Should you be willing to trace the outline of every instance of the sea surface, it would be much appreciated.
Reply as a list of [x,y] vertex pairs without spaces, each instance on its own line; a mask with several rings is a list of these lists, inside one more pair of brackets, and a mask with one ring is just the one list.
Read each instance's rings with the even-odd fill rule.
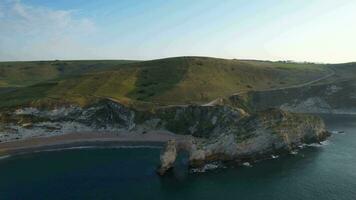
[[49,151],[19,155],[0,159],[0,200],[63,199],[178,199],[227,200],[233,199],[264,200],[320,200],[351,200],[356,199],[356,116],[324,116],[329,130],[345,131],[334,135],[323,145],[317,145],[300,150],[298,154],[285,156],[253,164],[253,167],[241,167],[220,169],[210,172],[190,174],[185,167],[186,160],[184,156],[180,159],[175,170],[170,176],[160,177],[156,175],[155,170],[159,162],[160,149],[156,147],[150,148],[78,148],[56,151]]

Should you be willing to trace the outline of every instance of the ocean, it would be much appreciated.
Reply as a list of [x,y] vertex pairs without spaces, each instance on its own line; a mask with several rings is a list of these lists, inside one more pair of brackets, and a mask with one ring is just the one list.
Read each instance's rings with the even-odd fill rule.
[[343,133],[333,134],[324,145],[316,145],[302,149],[295,155],[288,155],[242,167],[230,167],[202,173],[190,173],[186,167],[186,157],[182,156],[179,161],[175,170],[168,176],[160,177],[154,172],[159,163],[160,149],[156,147],[126,148],[113,147],[107,148],[90,147],[86,148],[75,148],[18,155],[0,159],[0,200],[79,199],[182,199],[186,200],[193,199],[215,200],[220,199],[228,200],[232,199],[265,200],[307,200],[349,200],[356,199],[356,116],[330,115],[324,117],[329,130],[343,131]]

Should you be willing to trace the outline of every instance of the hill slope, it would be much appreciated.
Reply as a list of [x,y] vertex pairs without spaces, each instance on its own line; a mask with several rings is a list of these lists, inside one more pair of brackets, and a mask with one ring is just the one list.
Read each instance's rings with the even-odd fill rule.
[[0,107],[6,107],[32,103],[38,104],[59,103],[73,103],[85,105],[89,102],[98,98],[110,98],[128,104],[154,104],[165,105],[178,104],[201,103],[207,102],[219,97],[230,95],[237,92],[253,90],[261,90],[291,86],[314,80],[330,73],[330,69],[326,65],[289,63],[264,61],[234,60],[200,57],[178,57],[157,60],[136,62],[132,61],[55,61],[0,63]]

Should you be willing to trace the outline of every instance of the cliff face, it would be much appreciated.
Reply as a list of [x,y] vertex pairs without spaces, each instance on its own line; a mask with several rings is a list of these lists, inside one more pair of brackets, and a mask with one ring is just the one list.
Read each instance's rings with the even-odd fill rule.
[[[285,151],[290,151],[302,144],[307,143],[319,142],[325,139],[327,135],[324,124],[321,119],[313,116],[300,115],[288,113],[277,109],[270,109],[243,119],[239,121],[237,130],[232,135],[226,134],[224,135],[223,139],[216,143],[211,143],[212,140],[206,141],[208,148],[203,148],[207,155],[204,157],[214,157],[210,152],[223,155],[228,159],[232,158],[239,160],[259,159],[272,154]],[[230,148],[223,148],[227,146]]]
[[196,138],[192,141],[187,141],[183,149],[189,152],[189,162],[192,167],[201,167],[208,163],[219,161],[232,161],[240,163],[266,158],[277,154],[290,152],[304,144],[314,143],[323,141],[328,135],[323,122],[320,118],[313,116],[301,114],[294,114],[275,109],[269,109],[269,110],[251,115],[241,119],[235,125],[235,129],[217,134],[213,134],[205,138]]
[[0,112],[0,141],[9,141],[27,138],[37,136],[47,136],[63,134],[67,133],[80,132],[106,131],[115,132],[124,131],[126,132],[132,130],[135,126],[135,111],[124,106],[109,100],[103,100],[86,107],[68,106],[58,107],[54,109],[43,109],[28,107],[22,108],[12,111]]
[[219,105],[215,106],[174,106],[157,108],[149,111],[138,111],[109,100],[103,100],[84,108],[72,106],[68,107],[61,107],[51,110],[31,108],[26,108],[0,113],[0,136],[2,141],[9,141],[29,137],[45,135],[46,136],[71,132],[107,131],[114,132],[122,131],[127,132],[141,132],[159,130],[165,130],[176,134],[191,135],[191,139],[182,141],[172,141],[168,143],[161,156],[161,166],[158,172],[162,175],[173,166],[178,153],[183,150],[189,152],[189,164],[195,168],[214,161],[235,161],[239,162],[258,159],[274,154],[290,151],[302,144],[322,141],[327,135],[323,121],[317,117],[301,114],[295,114],[276,109],[272,109],[256,112],[247,112],[236,106]]
[[249,115],[241,109],[227,106],[200,106],[192,105],[190,106],[176,106],[159,108],[147,113],[145,117],[141,119],[142,123],[138,122],[139,123],[147,126],[154,129],[165,129],[177,134],[191,135],[195,137],[207,138],[211,135],[229,131],[236,129],[236,125],[239,120],[244,117]]
[[166,172],[174,167],[174,164],[177,157],[178,152],[177,151],[177,144],[175,140],[170,140],[172,141],[168,141],[162,152],[161,156],[160,157],[161,164],[160,167],[157,172],[161,175],[164,175]]
[[302,113],[315,113],[338,114],[356,114],[356,86],[354,78],[353,80],[349,80],[341,81],[325,84],[277,90],[263,91],[253,91],[246,93],[232,96],[225,100],[226,102],[233,105],[244,106],[249,109],[255,111],[261,111],[270,108],[279,108],[286,111]]

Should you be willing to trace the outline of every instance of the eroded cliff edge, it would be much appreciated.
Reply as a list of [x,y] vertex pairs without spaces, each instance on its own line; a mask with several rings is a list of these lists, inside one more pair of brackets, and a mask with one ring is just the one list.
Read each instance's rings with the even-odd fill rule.
[[244,162],[263,158],[272,154],[277,154],[291,151],[301,144],[319,142],[325,139],[328,135],[323,122],[319,117],[303,114],[290,113],[279,109],[268,109],[263,111],[253,112],[244,110],[241,106],[227,105],[202,106],[196,105],[159,107],[148,110],[137,110],[108,99],[104,99],[86,107],[68,106],[61,106],[50,109],[46,108],[33,108],[29,107],[3,111],[0,115],[0,129],[1,141],[8,141],[39,136],[48,136],[68,133],[94,131],[109,132],[138,132],[144,134],[149,131],[166,131],[181,135],[187,135],[189,139],[169,142],[161,155],[161,166],[158,171],[162,175],[172,168],[178,153],[186,150],[189,154],[189,165],[193,167],[199,167],[211,162],[217,161],[226,162],[224,161]]
[[177,157],[177,153],[181,151],[187,151],[189,154],[189,166],[196,168],[200,168],[210,163],[219,162],[233,162],[237,164],[254,161],[285,153],[291,152],[295,149],[304,144],[317,143],[326,139],[329,135],[325,128],[324,122],[318,117],[309,115],[289,113],[278,109],[270,109],[250,115],[242,117],[235,122],[230,127],[213,131],[203,136],[198,136],[190,141],[183,141],[178,142],[174,141],[168,142],[166,147],[163,151],[161,157],[161,168],[157,171],[162,175],[175,165],[173,161]]

